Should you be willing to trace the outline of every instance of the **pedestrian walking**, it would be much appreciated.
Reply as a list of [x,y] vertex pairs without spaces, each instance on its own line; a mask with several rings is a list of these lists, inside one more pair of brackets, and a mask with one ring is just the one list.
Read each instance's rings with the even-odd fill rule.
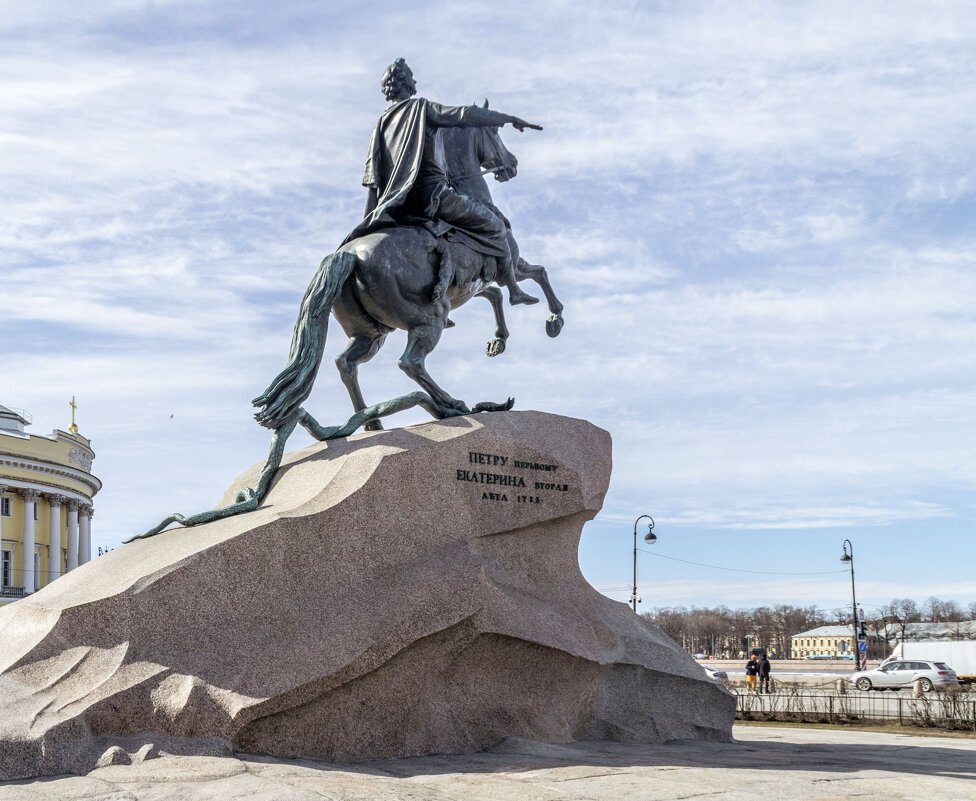
[[745,667],[746,673],[747,690],[755,691],[757,686],[758,664],[757,653],[752,653]]
[[770,679],[771,665],[767,656],[764,652],[760,657],[758,663],[758,681],[760,693],[769,693],[770,689]]

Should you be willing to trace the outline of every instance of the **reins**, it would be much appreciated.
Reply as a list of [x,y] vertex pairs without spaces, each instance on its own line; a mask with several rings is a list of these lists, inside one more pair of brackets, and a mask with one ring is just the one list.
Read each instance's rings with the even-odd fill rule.
[[[508,168],[504,164],[504,159],[500,149],[494,140],[489,134],[487,128],[480,128],[483,144],[485,139],[489,140],[496,159],[501,162],[500,166],[483,170],[478,169],[459,175],[450,174],[449,176],[452,183],[460,182],[475,177],[499,172]],[[476,159],[480,164],[482,160],[480,156],[476,153]]]

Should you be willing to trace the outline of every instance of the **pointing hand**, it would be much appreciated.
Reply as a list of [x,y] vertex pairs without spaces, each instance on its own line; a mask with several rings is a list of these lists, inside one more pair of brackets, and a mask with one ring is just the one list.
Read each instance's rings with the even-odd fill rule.
[[511,116],[509,121],[518,131],[523,132],[527,128],[535,130],[543,130],[542,126],[530,123],[517,117]]

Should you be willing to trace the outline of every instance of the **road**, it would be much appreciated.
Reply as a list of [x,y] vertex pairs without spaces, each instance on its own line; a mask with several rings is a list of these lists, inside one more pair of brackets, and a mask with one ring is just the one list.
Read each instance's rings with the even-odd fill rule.
[[228,757],[190,757],[166,754],[136,764],[104,766],[85,776],[66,776],[0,785],[0,801],[51,801],[55,799],[130,799],[134,801],[193,799],[268,801],[314,801],[328,798],[343,801],[410,799],[414,800],[519,801],[544,798],[565,801],[590,801],[596,798],[620,801],[673,801],[693,798],[714,801],[808,801],[812,799],[924,799],[934,801],[972,801],[976,776],[976,741],[865,732],[741,725],[733,727],[734,742],[724,743],[682,741],[653,745],[613,742],[548,744],[516,739],[504,740],[489,751],[463,755],[438,755],[339,765],[307,759],[279,759],[239,753]]

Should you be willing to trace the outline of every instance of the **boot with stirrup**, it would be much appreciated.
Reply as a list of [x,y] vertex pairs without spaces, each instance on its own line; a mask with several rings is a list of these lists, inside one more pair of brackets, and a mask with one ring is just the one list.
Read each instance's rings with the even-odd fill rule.
[[529,305],[539,303],[538,299],[523,291],[519,286],[515,278],[511,260],[508,260],[507,264],[503,265],[499,264],[499,275],[509,292],[509,299],[510,305]]

